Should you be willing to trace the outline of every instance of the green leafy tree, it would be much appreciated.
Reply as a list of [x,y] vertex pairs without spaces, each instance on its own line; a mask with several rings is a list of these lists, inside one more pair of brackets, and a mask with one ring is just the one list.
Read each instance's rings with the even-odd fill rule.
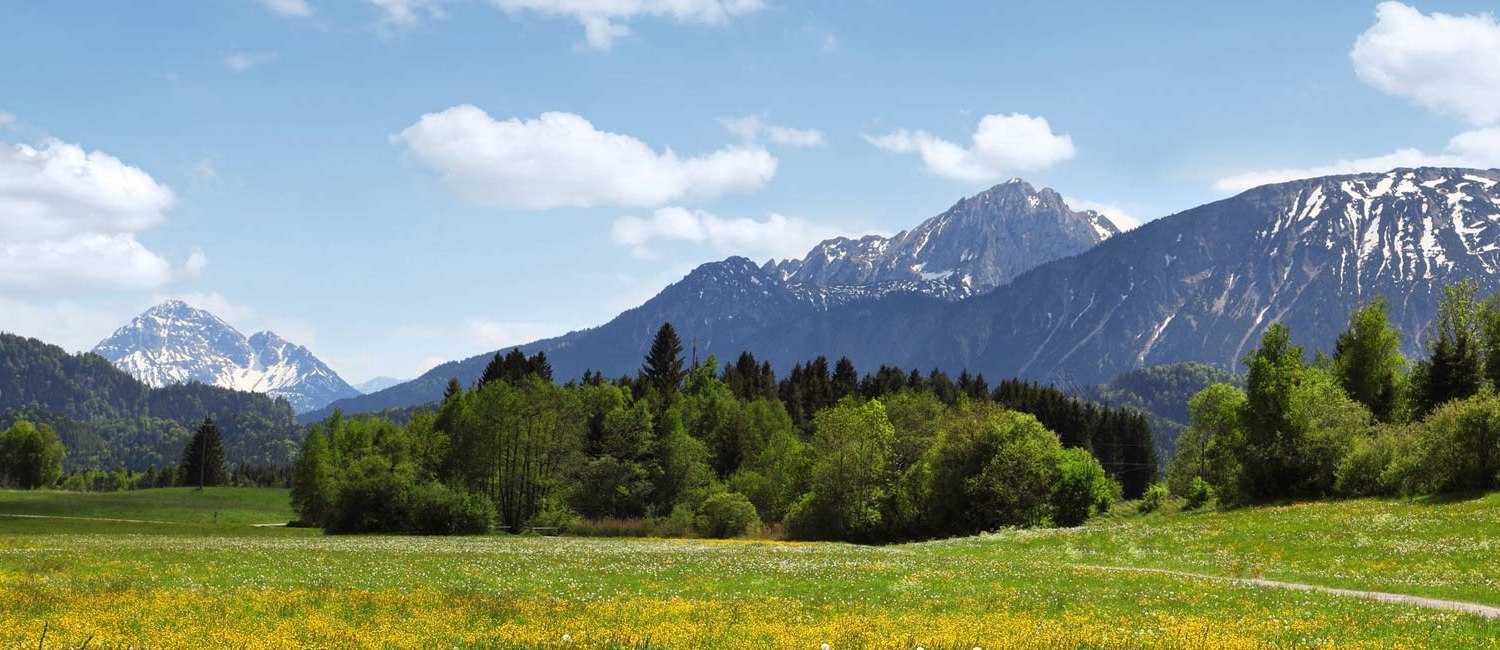
[[52,486],[57,483],[62,473],[62,460],[66,452],[57,433],[50,428],[45,426],[39,428],[24,420],[15,423],[0,435],[0,477],[7,483],[25,489],[33,489]]
[[1171,494],[1187,497],[1196,478],[1222,489],[1233,481],[1237,472],[1236,462],[1232,454],[1238,443],[1240,417],[1245,407],[1246,397],[1244,391],[1232,385],[1217,382],[1207,387],[1189,399],[1189,424],[1180,435],[1175,446],[1176,453],[1168,469],[1168,483]]
[[677,392],[686,376],[683,356],[683,345],[675,329],[670,322],[665,322],[659,329],[653,340],[651,347],[640,372],[642,377],[664,397],[670,397]]
[[1258,499],[1285,496],[1285,487],[1296,478],[1289,460],[1290,453],[1300,442],[1302,433],[1290,419],[1292,395],[1297,384],[1306,370],[1301,346],[1292,345],[1289,328],[1278,322],[1272,324],[1264,331],[1260,347],[1250,354],[1245,362],[1249,369],[1245,401],[1239,417],[1242,428],[1235,445],[1235,456],[1241,470],[1239,492],[1249,499]]
[[184,450],[179,465],[179,484],[200,487],[226,485],[228,477],[225,467],[225,454],[223,441],[218,427],[212,417],[206,417],[200,425]]
[[1418,410],[1424,414],[1449,401],[1466,398],[1478,392],[1484,382],[1479,310],[1476,300],[1477,284],[1469,279],[1445,286],[1428,342],[1429,356],[1418,365],[1414,379]]
[[880,508],[886,489],[885,465],[894,432],[881,401],[873,400],[860,404],[847,400],[831,408],[818,412],[814,419],[812,446],[814,459],[810,475],[810,489],[788,512],[788,527],[796,537],[808,539],[866,539],[877,533],[881,520]]
[[1400,333],[1389,323],[1387,302],[1382,298],[1377,298],[1356,309],[1350,318],[1349,327],[1337,338],[1332,364],[1338,383],[1349,397],[1362,404],[1382,422],[1390,422],[1397,411],[1399,379],[1407,361],[1400,351]]
[[946,425],[924,462],[931,469],[924,510],[930,535],[944,536],[973,534],[1010,526],[1040,526],[1052,520],[1051,500],[1057,480],[1058,463],[1063,449],[1058,437],[1033,416],[987,404],[977,404],[954,415]]

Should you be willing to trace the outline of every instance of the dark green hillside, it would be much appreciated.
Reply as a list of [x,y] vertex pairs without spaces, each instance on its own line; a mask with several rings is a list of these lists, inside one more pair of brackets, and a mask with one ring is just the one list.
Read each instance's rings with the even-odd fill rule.
[[174,466],[192,428],[206,415],[216,416],[225,437],[228,460],[232,463],[288,463],[300,437],[290,404],[257,393],[241,392],[196,383],[152,389],[95,354],[74,354],[38,340],[0,333],[0,428],[22,418],[56,428],[69,452],[64,462],[68,469],[163,468]]
[[1217,383],[1242,384],[1242,379],[1217,366],[1196,361],[1150,366],[1122,374],[1101,385],[1085,387],[1079,396],[1110,406],[1135,410],[1145,415],[1150,422],[1158,458],[1166,461],[1173,455],[1177,438],[1189,421],[1187,403],[1191,397],[1210,385]]

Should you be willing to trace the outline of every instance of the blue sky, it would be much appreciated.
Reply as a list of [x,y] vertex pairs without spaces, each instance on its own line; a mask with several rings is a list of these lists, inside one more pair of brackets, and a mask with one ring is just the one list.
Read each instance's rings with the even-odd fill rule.
[[81,350],[163,297],[181,297],[215,311],[246,332],[267,327],[311,348],[352,382],[378,375],[413,377],[434,363],[603,322],[641,302],[697,264],[739,253],[756,259],[799,254],[824,235],[900,231],[1011,175],[1054,188],[1075,203],[1146,221],[1281,178],[1424,163],[1500,167],[1500,29],[1483,2],[1196,3],[693,0],[226,0],[219,2],[10,2],[0,8],[0,327]]

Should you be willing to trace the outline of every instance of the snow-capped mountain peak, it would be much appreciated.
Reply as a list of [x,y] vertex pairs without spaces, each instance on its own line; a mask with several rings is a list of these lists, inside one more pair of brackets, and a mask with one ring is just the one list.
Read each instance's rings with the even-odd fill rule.
[[195,308],[180,300],[168,300],[146,311],[96,346],[94,351],[143,382],[156,387],[194,381],[233,389],[265,393],[286,398],[298,412],[314,410],[335,400],[359,394],[306,348],[286,341],[272,332],[258,332],[247,338],[235,328],[208,311]]

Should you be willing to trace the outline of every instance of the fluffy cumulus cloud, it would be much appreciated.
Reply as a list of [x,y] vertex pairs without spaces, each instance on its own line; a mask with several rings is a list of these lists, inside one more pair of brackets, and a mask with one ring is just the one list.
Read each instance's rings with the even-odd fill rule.
[[62,289],[109,289],[148,290],[200,273],[207,264],[206,256],[196,251],[179,267],[141,245],[135,234],[162,223],[176,199],[172,191],[141,170],[103,152],[89,152],[76,145],[52,139],[36,147],[24,144],[0,146],[0,288],[31,290]]
[[675,240],[707,245],[719,252],[781,259],[801,256],[820,241],[845,234],[838,230],[773,213],[762,220],[747,218],[724,218],[705,212],[676,207],[656,209],[650,218],[624,217],[614,221],[610,237],[615,243],[632,247],[632,252],[637,258],[652,259],[655,255],[648,245],[659,240]]
[[696,157],[681,157],[669,149],[658,152],[635,137],[598,130],[582,116],[560,112],[543,113],[539,118],[496,120],[475,106],[461,105],[425,116],[393,138],[414,160],[435,170],[454,191],[479,204],[505,208],[542,209],[558,207],[629,206],[654,206],[685,198],[705,199],[730,193],[757,191],[774,176],[778,162],[768,151],[756,146],[733,146]]
[[1301,168],[1287,168],[1251,171],[1236,174],[1219,179],[1214,185],[1215,189],[1224,192],[1236,192],[1266,184],[1330,175],[1385,171],[1403,167],[1456,167],[1487,168],[1500,167],[1500,126],[1461,133],[1451,139],[1443,153],[1429,153],[1413,148],[1402,149],[1384,155],[1339,160],[1332,163]]
[[1398,2],[1383,2],[1376,9],[1377,23],[1359,37],[1349,55],[1360,79],[1383,92],[1408,99],[1432,110],[1455,115],[1475,125],[1488,125],[1500,122],[1500,25],[1492,14],[1456,16],[1439,13],[1424,15],[1419,10]]
[[764,0],[489,0],[492,5],[509,13],[536,13],[541,15],[572,18],[584,26],[587,45],[599,49],[609,49],[616,39],[629,34],[628,21],[640,17],[669,18],[681,23],[723,24],[733,17],[751,13],[764,7]]
[[993,182],[1019,171],[1031,171],[1049,167],[1073,157],[1077,153],[1070,135],[1054,133],[1048,121],[1042,117],[1014,113],[1008,115],[992,114],[982,118],[969,146],[965,147],[923,131],[900,130],[883,135],[863,136],[873,145],[885,151],[919,154],[928,172],[952,179],[973,182]]
[[261,3],[270,10],[278,14],[296,17],[305,17],[310,16],[313,12],[312,7],[304,0],[261,0]]
[[824,134],[816,129],[799,129],[766,123],[761,116],[745,116],[721,118],[721,122],[727,130],[739,137],[748,145],[756,144],[763,137],[770,142],[777,145],[796,148],[821,147],[826,144]]

